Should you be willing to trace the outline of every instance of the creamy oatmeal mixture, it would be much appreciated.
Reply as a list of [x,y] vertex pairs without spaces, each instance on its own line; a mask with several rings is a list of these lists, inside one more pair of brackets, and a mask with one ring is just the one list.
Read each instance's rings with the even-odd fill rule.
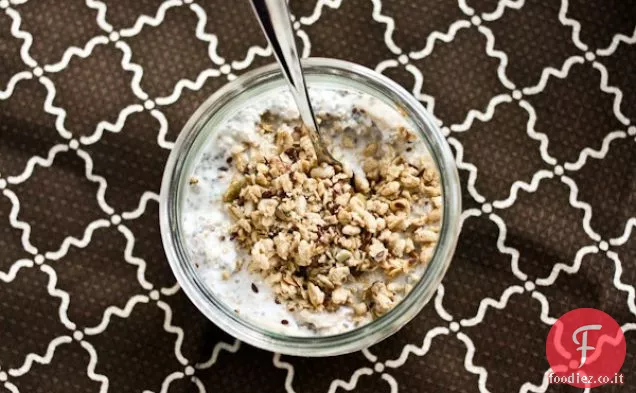
[[183,214],[183,226],[193,262],[213,293],[238,314],[263,328],[290,335],[324,335],[340,333],[364,324],[390,311],[415,285],[433,254],[437,242],[441,216],[442,200],[439,175],[423,142],[418,139],[398,110],[369,95],[323,87],[311,89],[310,96],[330,152],[343,164],[342,168],[318,163],[310,139],[301,126],[291,96],[283,91],[273,91],[247,104],[243,109],[226,120],[202,150],[187,186]]

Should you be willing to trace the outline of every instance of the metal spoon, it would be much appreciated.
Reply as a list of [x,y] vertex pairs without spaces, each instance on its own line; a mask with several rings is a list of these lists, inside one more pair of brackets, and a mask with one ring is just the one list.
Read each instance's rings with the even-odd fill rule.
[[289,11],[286,0],[251,0],[252,6],[259,20],[260,25],[273,49],[276,58],[288,83],[299,112],[301,119],[308,131],[317,155],[318,161],[340,166],[340,162],[333,158],[326,148],[323,140],[318,130],[318,125],[311,106],[295,41],[295,37],[291,24]]

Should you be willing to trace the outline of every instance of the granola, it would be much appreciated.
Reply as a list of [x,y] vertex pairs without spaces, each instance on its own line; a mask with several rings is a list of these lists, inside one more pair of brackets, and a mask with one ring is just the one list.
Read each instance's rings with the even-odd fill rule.
[[[353,307],[357,315],[377,317],[389,312],[407,292],[404,285],[388,285],[394,277],[410,273],[418,265],[425,265],[430,261],[438,238],[441,203],[433,203],[432,198],[441,196],[439,173],[428,159],[410,162],[403,155],[405,148],[416,139],[415,134],[405,128],[395,130],[395,137],[390,143],[369,145],[362,160],[362,170],[355,173],[346,165],[340,167],[318,162],[306,129],[266,111],[257,127],[264,134],[271,134],[276,145],[275,152],[265,153],[257,145],[238,150],[233,156],[235,175],[224,196],[225,207],[233,219],[230,235],[250,256],[246,262],[247,269],[263,276],[272,287],[277,301],[283,303],[290,310],[334,311],[344,306]],[[352,131],[338,127],[338,118],[321,116],[325,130],[346,148],[355,147],[354,138],[365,139],[374,131],[369,127]]]

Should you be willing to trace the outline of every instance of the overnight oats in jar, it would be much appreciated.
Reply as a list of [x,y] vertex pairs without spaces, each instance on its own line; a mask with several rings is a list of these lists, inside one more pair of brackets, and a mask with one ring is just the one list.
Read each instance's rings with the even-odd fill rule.
[[237,79],[211,97],[188,122],[178,140],[166,168],[161,197],[162,235],[168,258],[182,288],[205,315],[227,332],[255,346],[289,354],[313,356],[332,355],[364,348],[392,334],[417,314],[434,293],[451,259],[458,233],[460,208],[459,185],[452,155],[434,122],[417,101],[395,83],[364,67],[331,59],[311,59],[304,63],[311,101],[326,147],[342,165],[329,165],[318,160],[310,138],[300,120],[293,99],[275,65],[256,70]]

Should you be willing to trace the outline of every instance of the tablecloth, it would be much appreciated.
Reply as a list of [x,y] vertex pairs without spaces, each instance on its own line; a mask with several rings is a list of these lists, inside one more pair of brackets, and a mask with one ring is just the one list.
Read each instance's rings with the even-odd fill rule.
[[282,356],[250,347],[221,332],[195,309],[177,285],[164,256],[158,229],[158,195],[163,166],[178,133],[196,107],[223,84],[250,69],[274,61],[246,0],[0,0],[0,392],[316,392],[577,392],[583,389],[549,384],[544,341],[555,318],[577,307],[594,307],[609,313],[623,328],[628,343],[624,385],[597,388],[601,391],[633,392],[636,385],[636,126],[636,4],[630,0],[446,0],[440,1],[378,0],[291,0],[295,30],[302,55],[340,58],[366,65],[401,83],[436,116],[454,153],[463,185],[463,226],[455,258],[435,297],[419,316],[397,334],[363,352],[323,359]]

